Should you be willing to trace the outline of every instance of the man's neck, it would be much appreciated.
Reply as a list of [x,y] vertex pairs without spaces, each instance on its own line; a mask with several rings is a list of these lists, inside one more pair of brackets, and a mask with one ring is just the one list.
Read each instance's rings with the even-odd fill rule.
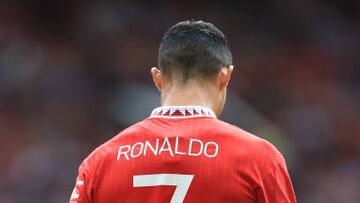
[[192,85],[178,86],[175,85],[173,86],[163,93],[162,98],[162,106],[201,106],[209,108],[213,110],[215,110],[213,108],[212,99],[209,93],[209,90],[207,90],[202,87],[196,85]]

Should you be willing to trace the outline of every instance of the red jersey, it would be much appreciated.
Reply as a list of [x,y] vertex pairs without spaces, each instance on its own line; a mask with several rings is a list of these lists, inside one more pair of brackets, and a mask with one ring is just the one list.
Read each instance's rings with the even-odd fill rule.
[[202,107],[181,106],[179,107],[160,107],[154,110],[151,117],[128,128],[98,148],[87,157],[80,166],[76,184],[70,200],[71,203],[85,203],[96,202],[100,203],[149,202],[217,202],[264,203],[292,203],[296,202],[295,196],[283,157],[277,149],[268,142],[227,123],[218,120],[210,109]]

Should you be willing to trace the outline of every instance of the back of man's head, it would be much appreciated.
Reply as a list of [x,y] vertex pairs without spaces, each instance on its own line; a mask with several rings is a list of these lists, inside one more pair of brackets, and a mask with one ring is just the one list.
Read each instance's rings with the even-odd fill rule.
[[229,45],[225,36],[220,30],[213,25],[213,24],[201,21],[183,21],[173,26],[167,31],[162,39],[160,46],[158,63],[159,67],[165,76],[169,78],[178,80],[185,84],[190,79],[199,79],[210,78],[215,75],[219,71],[221,67],[229,67],[232,63],[232,57]]

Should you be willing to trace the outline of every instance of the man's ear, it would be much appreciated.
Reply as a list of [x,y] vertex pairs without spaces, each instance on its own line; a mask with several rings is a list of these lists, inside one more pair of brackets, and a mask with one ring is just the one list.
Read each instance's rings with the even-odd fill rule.
[[151,73],[153,81],[158,90],[161,92],[163,88],[163,76],[161,70],[156,67],[152,67],[151,69]]
[[219,87],[220,90],[222,90],[226,88],[227,88],[229,82],[233,71],[233,65],[228,66],[230,67],[221,67],[218,75]]

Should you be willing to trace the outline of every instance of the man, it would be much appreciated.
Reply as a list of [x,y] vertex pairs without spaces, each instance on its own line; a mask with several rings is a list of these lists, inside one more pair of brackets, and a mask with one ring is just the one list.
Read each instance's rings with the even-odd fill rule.
[[107,203],[134,202],[217,202],[264,203],[291,203],[296,202],[295,196],[283,157],[270,143],[227,123],[221,121],[217,118],[222,112],[226,96],[226,90],[233,70],[232,59],[228,43],[223,33],[212,24],[200,21],[184,21],[173,26],[166,33],[161,42],[159,52],[159,69],[154,66],[151,70],[152,78],[161,95],[161,107],[154,109],[150,117],[126,129],[91,153],[80,166],[77,180],[70,202],[84,203],[93,202]]

